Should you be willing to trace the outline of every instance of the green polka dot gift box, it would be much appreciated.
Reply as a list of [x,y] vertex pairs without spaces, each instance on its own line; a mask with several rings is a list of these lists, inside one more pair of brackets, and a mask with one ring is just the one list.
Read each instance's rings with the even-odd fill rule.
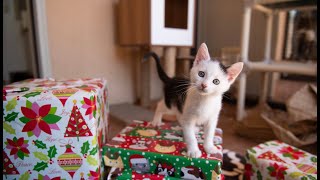
[[203,148],[203,131],[200,131],[197,136],[199,143],[199,147],[202,152],[202,156],[199,158],[190,158],[186,156],[186,145],[183,141],[183,136],[181,127],[176,123],[168,122],[164,123],[159,127],[153,127],[144,121],[134,121],[134,123],[126,127],[108,143],[103,148],[103,155],[104,163],[110,170],[107,178],[124,179],[186,179],[221,179],[222,151],[222,130],[217,127],[215,134],[214,143],[217,150],[215,154],[206,154]]
[[98,78],[88,78],[86,79],[70,79],[66,80],[44,79],[30,79],[4,86],[3,93],[3,179],[68,179],[100,179],[103,175],[104,167],[102,163],[102,156],[100,150],[102,144],[106,143],[106,135],[108,127],[108,111],[107,88],[106,80]]
[[247,150],[246,155],[246,159],[247,163],[245,166],[245,171],[244,176],[246,180],[255,179],[261,180],[264,179],[287,180],[285,179],[295,180],[293,179],[302,180],[317,180],[317,156],[313,155],[309,153],[287,144],[276,140],[272,140],[258,145]]

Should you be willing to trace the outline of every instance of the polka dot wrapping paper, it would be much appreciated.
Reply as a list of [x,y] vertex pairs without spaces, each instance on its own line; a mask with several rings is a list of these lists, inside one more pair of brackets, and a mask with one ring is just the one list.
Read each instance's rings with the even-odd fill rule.
[[99,78],[87,78],[85,79],[69,79],[65,80],[45,79],[30,79],[4,86],[3,89],[3,158],[3,179],[97,179],[103,175],[104,166],[102,165],[101,145],[106,143],[106,137],[108,126],[108,110],[107,87],[106,80]]
[[108,167],[112,167],[108,176],[109,179],[113,178],[120,179],[182,179],[221,179],[222,153],[222,130],[218,128],[216,129],[214,141],[216,153],[212,154],[206,154],[203,148],[203,131],[200,131],[196,136],[199,142],[199,147],[202,152],[202,156],[199,158],[190,158],[186,156],[186,145],[183,141],[183,134],[181,128],[177,123],[169,122],[165,122],[159,127],[154,127],[150,125],[145,121],[134,120],[134,123],[126,127],[108,143],[103,148],[103,152],[104,164]]

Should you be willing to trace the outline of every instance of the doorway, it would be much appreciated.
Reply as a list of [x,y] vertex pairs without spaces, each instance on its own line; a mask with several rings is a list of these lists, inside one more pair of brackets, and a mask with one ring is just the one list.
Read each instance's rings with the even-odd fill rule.
[[39,78],[39,69],[37,57],[35,35],[34,27],[33,4],[33,0],[3,0],[3,80],[4,84],[7,84],[31,78]]

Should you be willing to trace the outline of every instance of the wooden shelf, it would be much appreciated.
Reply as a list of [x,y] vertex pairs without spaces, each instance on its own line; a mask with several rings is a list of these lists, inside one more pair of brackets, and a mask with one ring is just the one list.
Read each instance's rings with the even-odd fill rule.
[[301,7],[314,6],[318,5],[317,4],[317,0],[255,0],[255,3],[260,4],[266,7],[266,8],[275,9],[286,9],[290,8],[293,9]]
[[302,63],[286,61],[282,60],[284,61],[274,62],[270,62],[272,63],[268,64],[265,62],[248,62],[247,64],[250,70],[256,71],[271,72],[277,72],[292,73],[296,74],[307,75],[316,76],[317,74],[317,64],[315,63]]

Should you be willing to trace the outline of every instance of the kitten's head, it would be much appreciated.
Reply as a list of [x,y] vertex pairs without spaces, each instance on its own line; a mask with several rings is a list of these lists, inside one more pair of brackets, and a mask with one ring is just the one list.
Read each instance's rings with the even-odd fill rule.
[[230,86],[235,80],[240,73],[243,67],[243,62],[238,62],[228,67],[226,67],[217,60],[212,60],[209,54],[208,49],[205,43],[202,43],[198,51],[191,70],[190,75],[191,82],[191,86],[196,88],[201,95],[207,95],[211,94],[216,95],[220,95],[229,90]]

